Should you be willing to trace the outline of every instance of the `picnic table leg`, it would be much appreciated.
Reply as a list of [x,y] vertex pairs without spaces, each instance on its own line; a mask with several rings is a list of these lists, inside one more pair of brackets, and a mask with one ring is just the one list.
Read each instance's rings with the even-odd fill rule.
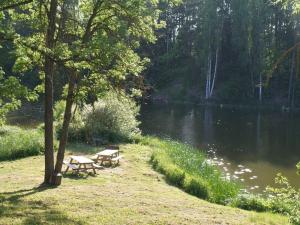
[[[100,165],[103,166],[103,162],[105,158],[103,155],[101,159]],[[98,157],[100,157],[99,155]]]
[[95,168],[93,164],[91,164],[94,174],[96,174],[96,172]]
[[82,164],[79,164],[78,171],[77,169],[76,174],[79,174]]
[[[65,171],[65,173],[67,173],[69,169],[69,168],[68,164],[67,167]],[[73,160],[72,158],[69,163],[71,164]]]
[[111,167],[112,165],[112,157],[113,159],[112,155],[110,158],[109,156],[109,161]]

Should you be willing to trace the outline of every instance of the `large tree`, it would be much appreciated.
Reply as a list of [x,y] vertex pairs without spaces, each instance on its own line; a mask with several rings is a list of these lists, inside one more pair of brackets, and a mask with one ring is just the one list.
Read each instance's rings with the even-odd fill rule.
[[[16,47],[17,57],[15,67],[20,72],[36,69],[40,71],[40,75],[45,81],[44,89],[45,95],[45,184],[60,184],[58,175],[61,171],[68,134],[68,129],[72,114],[72,107],[74,103],[86,101],[91,92],[97,98],[98,94],[109,88],[124,88],[124,81],[129,76],[137,76],[143,69],[148,60],[140,58],[136,51],[141,40],[153,42],[155,38],[153,30],[159,27],[157,20],[158,12],[156,8],[156,1],[132,0],[60,0],[50,0],[46,1],[34,1],[25,5],[19,6],[17,10],[10,10],[6,19],[13,21],[13,24],[22,24],[30,31],[24,35],[15,25],[13,38]],[[66,105],[63,125],[55,167],[53,153],[53,79],[63,74],[67,78],[66,89]]]

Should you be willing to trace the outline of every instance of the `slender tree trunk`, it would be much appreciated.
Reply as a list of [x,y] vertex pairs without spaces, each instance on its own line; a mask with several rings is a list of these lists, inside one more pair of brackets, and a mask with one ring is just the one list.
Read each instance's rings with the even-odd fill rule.
[[289,86],[288,93],[288,102],[291,107],[292,92],[294,80],[295,60],[295,50],[292,55],[291,69],[290,72]]
[[[50,56],[45,56],[45,63],[44,67],[45,77],[45,112],[44,116],[45,128],[45,135],[44,133],[45,139],[45,165],[44,184],[52,184],[52,178],[54,170],[54,161],[53,138],[53,86],[54,66],[54,62]],[[50,10],[48,16],[48,25],[46,37],[46,47],[52,50],[55,43],[54,39],[56,27],[55,21],[56,17],[57,9],[57,0],[51,0],[50,6]]]
[[206,82],[206,88],[205,99],[208,99],[209,97],[210,89],[211,73],[212,62],[211,59],[211,55],[209,52],[208,61],[208,68]]
[[262,76],[260,73],[259,80],[259,101],[261,104],[262,100]]
[[64,158],[65,150],[68,138],[68,131],[72,116],[72,108],[74,100],[75,84],[75,72],[71,70],[69,81],[68,93],[66,101],[66,105],[62,130],[62,132],[60,138],[59,146],[55,168],[55,175],[56,173],[55,179],[55,183],[56,185],[60,185],[61,179],[60,181],[60,176],[58,176],[61,172]]
[[217,48],[216,53],[215,65],[213,78],[212,83],[210,90],[210,94],[209,97],[212,97],[215,84],[216,77],[217,75],[218,65],[219,49],[220,48]]

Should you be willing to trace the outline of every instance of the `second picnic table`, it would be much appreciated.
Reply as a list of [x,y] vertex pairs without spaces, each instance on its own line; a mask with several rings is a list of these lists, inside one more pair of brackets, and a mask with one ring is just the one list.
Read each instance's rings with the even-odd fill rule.
[[70,168],[77,172],[82,171],[86,171],[90,169],[92,169],[95,175],[96,173],[96,169],[98,166],[94,164],[94,161],[90,159],[83,156],[71,156],[70,158],[70,162],[65,162],[65,163],[67,167],[65,172],[67,172],[69,169]]
[[109,162],[107,163],[112,164],[112,161],[116,160],[118,161],[120,157],[119,154],[119,150],[115,150],[107,149],[105,150],[100,152],[96,154],[97,156],[96,161],[98,162],[100,161],[101,163],[99,164],[103,165],[104,162]]

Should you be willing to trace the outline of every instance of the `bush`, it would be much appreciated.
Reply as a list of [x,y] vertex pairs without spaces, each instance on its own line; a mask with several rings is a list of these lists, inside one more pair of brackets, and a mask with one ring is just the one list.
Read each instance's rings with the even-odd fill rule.
[[[139,108],[134,101],[127,97],[122,93],[119,95],[113,92],[109,92],[99,101],[94,104],[94,106],[85,106],[81,109],[73,107],[72,111],[76,113],[73,117],[69,127],[69,131],[68,140],[72,142],[93,142],[95,139],[100,140],[101,144],[114,143],[122,141],[129,141],[134,139],[141,132],[138,128],[139,123],[136,117],[138,116]],[[62,127],[65,105],[65,101],[60,101],[55,104],[54,116],[56,123],[56,134],[58,139],[59,139]]]
[[19,158],[41,154],[44,148],[43,145],[43,133],[37,130],[27,130],[29,129],[24,130],[16,127],[4,126],[6,127],[1,127],[0,132],[0,161],[7,160],[11,160]]
[[165,173],[167,180],[168,181],[174,185],[179,186],[177,187],[182,187],[185,177],[185,172],[179,168],[173,165],[169,165],[171,166],[165,167]]
[[287,178],[283,176],[280,174],[278,174],[275,180],[275,183],[281,187],[277,188],[268,187],[267,190],[273,197],[271,199],[271,206],[272,210],[281,213],[288,215],[289,217],[290,222],[295,225],[300,225],[300,189],[296,190],[295,188],[291,186]]
[[125,141],[131,140],[134,136],[140,133],[140,131],[138,128],[139,122],[136,117],[138,116],[139,112],[139,108],[134,101],[124,96],[122,93],[119,95],[113,92],[109,92],[101,101],[95,103],[94,107],[89,107],[84,111],[85,119],[85,128],[89,137],[92,138],[94,137],[101,138],[110,142],[114,142]]
[[261,212],[265,212],[270,210],[270,204],[265,200],[256,196],[244,195],[246,196],[240,196],[236,199],[234,201],[231,205],[233,206],[241,209],[254,211]]
[[146,145],[151,146],[154,151],[151,158],[151,162],[154,168],[165,175],[167,181],[182,188],[187,192],[204,199],[207,199],[212,202],[221,204],[225,204],[236,197],[239,192],[239,186],[235,183],[223,180],[220,171],[214,166],[205,163],[206,156],[197,149],[192,148],[191,146],[173,141],[161,140],[157,138],[146,137],[141,139],[140,138],[140,143]]
[[202,199],[208,199],[209,197],[209,187],[208,183],[203,180],[202,178],[198,177],[198,178],[190,176],[186,176],[184,180],[183,188],[186,192],[198,197]]

